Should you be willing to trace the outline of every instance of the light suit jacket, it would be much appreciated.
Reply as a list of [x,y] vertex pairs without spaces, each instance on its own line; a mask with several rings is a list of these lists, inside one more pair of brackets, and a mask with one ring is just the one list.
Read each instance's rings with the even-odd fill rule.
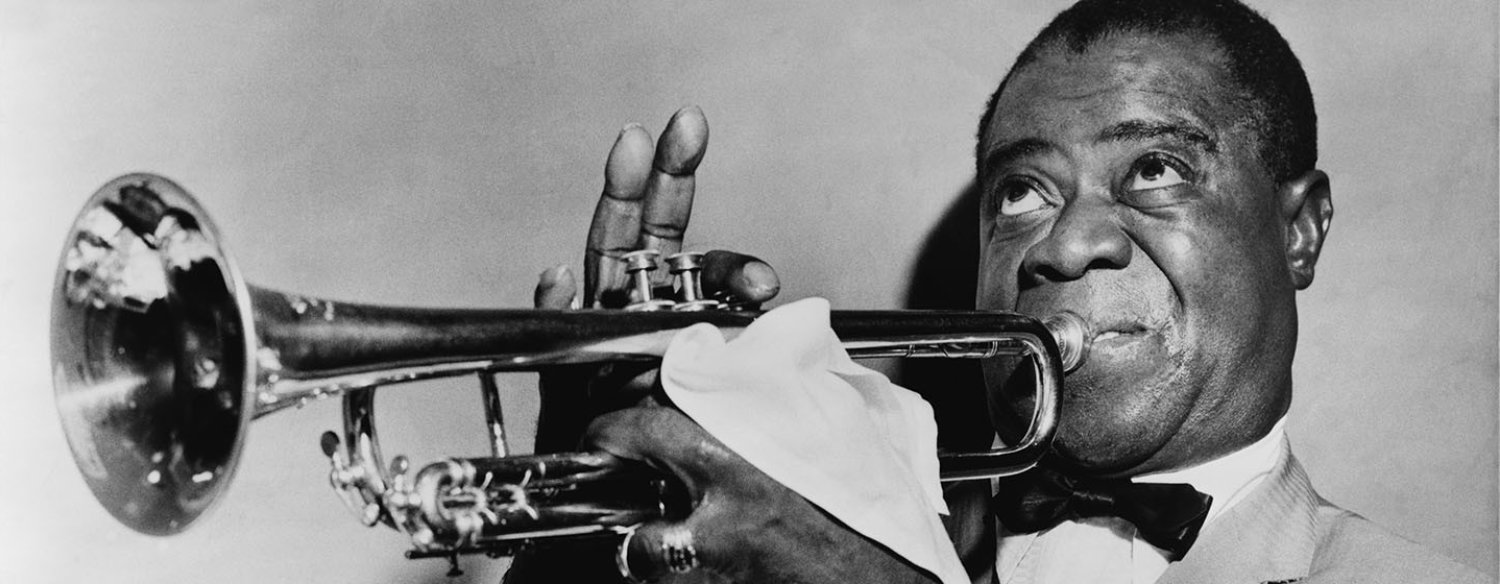
[[[1205,527],[1185,559],[1171,564],[1156,584],[1275,584],[1295,582],[1302,584],[1361,583],[1480,583],[1494,580],[1380,528],[1356,514],[1337,507],[1318,496],[1297,460],[1289,455],[1275,473],[1246,498]],[[989,483],[982,481],[954,484],[946,493],[952,514],[947,526],[974,584],[995,584],[995,527],[989,511]]]

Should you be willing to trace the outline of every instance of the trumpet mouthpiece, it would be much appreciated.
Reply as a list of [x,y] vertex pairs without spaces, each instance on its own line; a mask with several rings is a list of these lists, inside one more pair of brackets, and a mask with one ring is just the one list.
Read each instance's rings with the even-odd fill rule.
[[1085,362],[1091,344],[1092,334],[1089,324],[1081,316],[1069,311],[1064,311],[1045,318],[1043,323],[1056,341],[1065,373],[1075,370]]

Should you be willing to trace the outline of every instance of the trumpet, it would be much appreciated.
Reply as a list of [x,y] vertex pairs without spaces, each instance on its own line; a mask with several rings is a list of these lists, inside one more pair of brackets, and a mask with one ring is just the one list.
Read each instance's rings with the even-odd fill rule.
[[[495,372],[540,371],[571,364],[654,363],[679,329],[710,322],[732,338],[760,313],[727,309],[701,296],[695,255],[669,258],[678,279],[678,302],[641,298],[627,310],[440,309],[391,307],[338,302],[252,286],[242,279],[204,209],[183,189],[163,176],[131,173],[105,184],[84,204],[68,235],[54,284],[51,342],[56,403],[75,462],[98,501],[122,523],[144,534],[167,535],[183,531],[219,500],[234,474],[252,420],[318,399],[342,397],[344,430],[320,438],[330,462],[330,484],[366,525],[385,524],[410,536],[412,558],[482,552],[501,556],[539,542],[623,533],[630,527],[674,512],[674,481],[650,469],[598,452],[509,455]],[[1080,365],[1091,337],[1083,319],[1066,312],[1044,320],[1000,311],[833,311],[832,328],[853,357],[1031,358],[1037,384],[1030,428],[1014,446],[989,451],[944,454],[940,462],[943,481],[1001,477],[1030,469],[1048,448],[1057,424],[1057,396],[1063,373]],[[444,458],[413,472],[406,457],[383,458],[374,422],[376,389],[413,380],[476,374],[480,383],[492,457]],[[630,257],[632,277],[642,284],[655,261],[646,253]]]

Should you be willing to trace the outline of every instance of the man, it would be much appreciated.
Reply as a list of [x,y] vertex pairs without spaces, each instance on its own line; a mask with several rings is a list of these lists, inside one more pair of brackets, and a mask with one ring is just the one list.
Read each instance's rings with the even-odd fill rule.
[[[980,127],[977,161],[982,245],[978,307],[1043,315],[1069,309],[1089,320],[1096,335],[1086,364],[1067,378],[1056,450],[1037,472],[991,485],[969,483],[949,491],[954,541],[975,582],[1107,582],[1481,581],[1485,580],[1318,498],[1286,444],[1282,423],[1291,399],[1291,366],[1297,332],[1296,292],[1310,285],[1333,212],[1328,176],[1316,169],[1316,116],[1304,72],[1280,34],[1258,14],[1231,0],[1084,0],[1058,16],[1023,52],[993,98]],[[648,405],[601,416],[585,439],[589,445],[669,471],[683,481],[696,505],[685,521],[642,526],[620,557],[631,573],[648,578],[739,581],[924,581],[930,578],[832,520],[740,459],[675,410]],[[591,231],[584,297],[594,303],[622,285],[614,257],[638,246],[676,251],[691,202],[693,173],[707,140],[706,124],[695,109],[674,116],[652,158],[650,137],[636,126],[623,130],[607,164],[605,192]],[[1024,431],[1029,389],[1010,362],[984,364],[993,424],[1003,440]],[[775,293],[774,273],[755,259],[724,253],[713,258],[710,282],[738,298],[757,303]],[[540,306],[565,306],[574,295],[566,272],[545,273],[537,295]],[[685,537],[693,541],[691,567],[658,551],[678,548]],[[547,565],[539,558],[519,561],[516,579]]]

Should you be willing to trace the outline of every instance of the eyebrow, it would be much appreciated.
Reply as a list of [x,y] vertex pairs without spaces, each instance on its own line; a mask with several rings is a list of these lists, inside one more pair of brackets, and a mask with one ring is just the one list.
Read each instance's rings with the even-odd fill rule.
[[[1095,137],[1095,143],[1130,141],[1143,141],[1168,137],[1197,146],[1207,153],[1213,154],[1219,151],[1218,142],[1193,124],[1180,121],[1160,121],[1135,119],[1119,122],[1106,128]],[[1033,137],[1014,140],[1002,144],[985,157],[981,170],[991,169],[1007,162],[1054,149],[1055,145],[1045,140]]]
[[1100,132],[1096,138],[1096,142],[1142,141],[1165,137],[1169,137],[1195,145],[1209,153],[1217,153],[1219,149],[1217,141],[1195,126],[1184,122],[1169,121],[1128,120],[1113,125]]
[[1052,148],[1051,144],[1039,138],[1026,138],[1008,142],[1003,144],[985,157],[984,163],[981,168],[986,169],[993,168],[1005,162],[1032,155]]

